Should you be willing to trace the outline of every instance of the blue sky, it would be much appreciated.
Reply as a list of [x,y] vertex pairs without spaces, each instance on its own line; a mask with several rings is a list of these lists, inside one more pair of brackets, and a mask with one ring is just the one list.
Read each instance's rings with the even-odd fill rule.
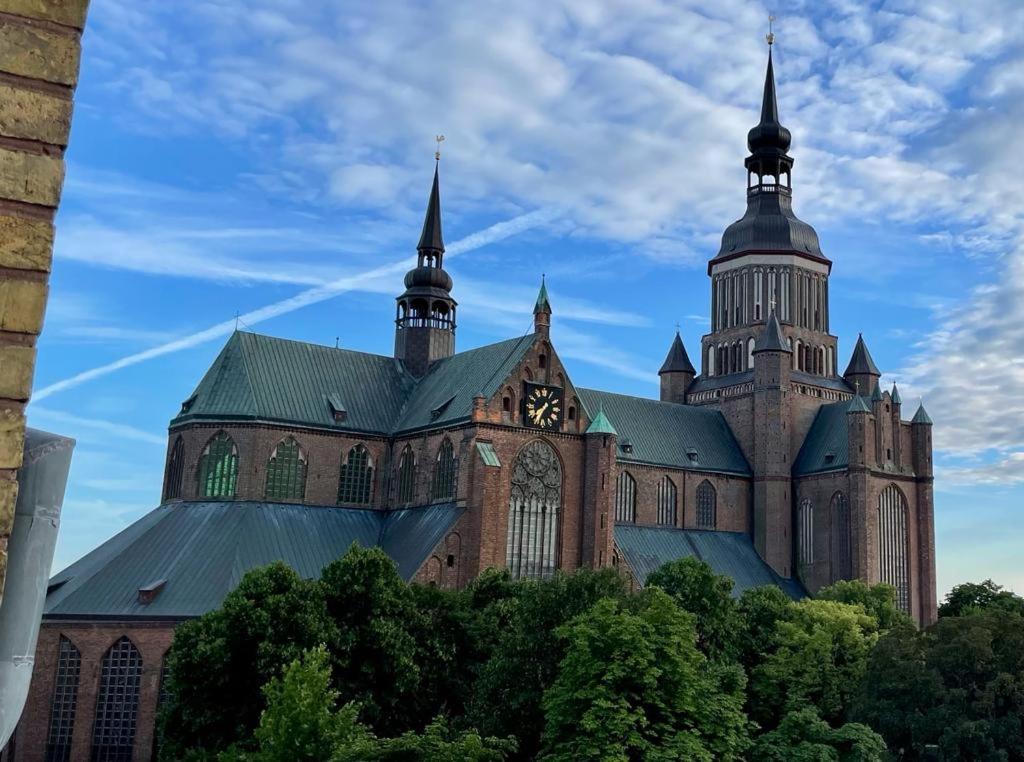
[[[92,0],[45,329],[41,342],[30,424],[78,438],[55,567],[64,566],[158,504],[168,421],[192,390],[240,315],[245,326],[266,333],[385,354],[391,350],[395,296],[417,240],[432,169],[433,136],[443,132],[442,195],[449,268],[460,305],[460,349],[524,333],[541,273],[546,273],[554,311],[553,339],[576,384],[648,396],[657,395],[657,372],[678,321],[692,357],[709,322],[705,261],[716,253],[721,230],[744,211],[745,132],[756,121],[765,61],[766,5],[746,0],[552,0],[520,3],[346,2],[322,0]],[[939,593],[960,581],[990,578],[1024,591],[1019,505],[1024,494],[1024,212],[1016,163],[1024,112],[1024,7],[1016,0],[777,2],[775,59],[782,121],[794,132],[794,205],[834,262],[830,306],[843,364],[861,330],[888,382],[899,381],[908,417],[922,397],[935,422]]]

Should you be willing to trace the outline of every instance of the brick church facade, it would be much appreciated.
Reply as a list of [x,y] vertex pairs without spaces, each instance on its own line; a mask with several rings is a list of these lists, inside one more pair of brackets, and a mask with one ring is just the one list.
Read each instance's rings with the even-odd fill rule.
[[170,424],[162,505],[51,579],[29,703],[5,760],[150,759],[165,656],[176,623],[216,608],[246,570],[281,558],[310,578],[355,541],[384,548],[406,580],[461,588],[486,567],[508,568],[514,577],[543,579],[558,571],[616,565],[638,585],[665,560],[694,555],[736,580],[736,590],[773,583],[797,599],[841,578],[893,584],[901,607],[922,625],[936,619],[931,423],[923,407],[905,422],[899,392],[879,388],[880,373],[861,337],[843,374],[838,373],[838,338],[829,332],[829,261],[814,230],[792,213],[790,132],[779,123],[770,53],[761,118],[748,135],[747,212],[723,234],[721,249],[710,261],[712,330],[701,339],[699,375],[677,333],[660,372],[660,400],[576,387],[549,334],[554,309],[542,284],[528,335],[457,353],[455,284],[444,268],[439,181],[436,168],[416,261],[396,302],[394,353],[380,356],[236,331]]

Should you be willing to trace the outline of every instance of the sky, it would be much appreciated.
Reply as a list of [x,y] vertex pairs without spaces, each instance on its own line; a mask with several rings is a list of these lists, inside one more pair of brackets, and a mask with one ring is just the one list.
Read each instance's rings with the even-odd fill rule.
[[[745,211],[745,132],[757,121],[766,57],[767,5],[749,0],[559,0],[496,2],[273,0],[93,0],[87,24],[45,329],[41,339],[29,424],[77,438],[54,568],[60,569],[159,504],[167,426],[234,328],[384,354],[392,351],[394,302],[417,241],[434,162],[435,136],[443,133],[441,172],[446,258],[460,312],[457,347],[465,349],[527,332],[542,272],[554,307],[552,340],[577,385],[656,397],[659,368],[678,324],[693,359],[710,322],[706,261],[716,254],[723,228]],[[1024,221],[1018,155],[1024,111],[1024,5],[1017,0],[778,1],[773,4],[780,117],[792,133],[794,209],[817,230],[832,267],[830,303],[841,368],[862,331],[887,385],[898,381],[908,418],[922,399],[935,423],[937,560],[940,595],[959,582],[989,578],[1023,592],[1024,396]]]

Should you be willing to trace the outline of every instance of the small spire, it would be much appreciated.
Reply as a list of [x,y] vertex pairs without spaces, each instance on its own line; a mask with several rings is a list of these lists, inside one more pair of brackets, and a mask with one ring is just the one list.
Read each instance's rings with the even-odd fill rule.
[[435,166],[435,171],[422,231],[417,250],[421,252],[428,251],[442,254],[445,250],[442,237],[441,210],[440,202],[438,162]]
[[696,375],[696,371],[691,362],[686,351],[679,332],[677,329],[674,339],[670,347],[669,353],[659,371],[659,375],[672,372],[681,372]]
[[589,435],[592,434],[617,435],[616,431],[604,412],[603,403],[599,405],[599,411],[586,430],[585,434]]
[[847,414],[856,413],[870,413],[871,411],[865,402],[863,397],[858,393],[853,396],[847,407]]
[[880,388],[880,383],[876,382],[873,389],[871,397],[871,402],[881,402],[883,399],[882,394]]
[[933,423],[924,406],[922,401],[919,405],[918,409],[912,419],[912,424],[932,425]]
[[534,314],[545,313],[550,315],[552,311],[546,288],[546,279],[544,274],[542,274],[542,283],[535,303]]
[[902,399],[896,384],[894,383],[892,388],[891,395],[892,404],[897,405],[902,405]]
[[859,335],[857,342],[846,370],[843,376],[849,376],[855,374],[866,374],[880,376],[881,374],[874,362],[867,347],[862,335]]
[[792,352],[784,335],[775,313],[774,309],[772,309],[765,327],[761,334],[757,337],[753,351],[754,354],[767,351],[783,352],[791,354]]

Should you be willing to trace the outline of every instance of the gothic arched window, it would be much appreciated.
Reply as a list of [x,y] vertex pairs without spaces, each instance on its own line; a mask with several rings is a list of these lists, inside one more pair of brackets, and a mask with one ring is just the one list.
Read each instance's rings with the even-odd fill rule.
[[410,445],[406,445],[401,454],[398,470],[398,486],[397,499],[399,504],[409,504],[415,500],[416,486],[416,467],[415,456]]
[[697,510],[697,528],[702,529],[715,529],[717,525],[717,499],[715,487],[708,480],[704,480],[697,488],[696,494]]
[[268,500],[302,500],[304,496],[307,468],[306,457],[295,439],[290,437],[279,443],[275,449],[267,465],[266,474],[265,495]]
[[880,581],[896,587],[897,603],[900,609],[909,613],[910,609],[910,598],[908,564],[907,504],[904,495],[895,484],[891,484],[880,494],[878,503],[879,575]]
[[164,501],[181,497],[184,471],[184,446],[182,438],[179,434],[172,447],[165,474],[164,491]]
[[220,432],[209,441],[200,459],[199,472],[199,496],[205,498],[232,498],[236,496],[238,469],[238,454],[236,445],[225,432]]
[[79,651],[63,634],[59,640],[57,668],[51,704],[50,718],[46,750],[46,762],[69,762],[74,724],[77,706],[77,696],[81,666],[81,656]]
[[431,496],[433,500],[453,499],[455,490],[456,462],[451,441],[445,436],[439,448],[434,470]]
[[798,510],[798,564],[805,565],[814,563],[814,512],[813,505],[810,499],[803,499],[800,504]]
[[143,666],[141,655],[131,640],[123,636],[105,653],[101,664],[100,683],[95,712],[91,759],[95,762],[131,762],[134,743],[139,705],[141,675]]
[[636,482],[628,472],[622,472],[618,477],[616,483],[615,510],[615,522],[620,523],[636,523]]
[[373,469],[368,450],[361,444],[357,444],[350,449],[346,458],[341,467],[338,496],[338,503],[363,505],[371,503],[373,476]]
[[831,581],[847,580],[852,578],[851,520],[847,498],[841,491],[832,496],[831,505],[830,555],[831,565]]
[[562,471],[558,458],[551,446],[541,441],[534,441],[523,448],[513,464],[508,524],[506,561],[513,578],[546,578],[553,574],[557,566],[558,523],[561,505]]
[[673,481],[666,475],[658,484],[657,502],[658,512],[657,520],[659,525],[675,526],[677,518],[677,489]]

